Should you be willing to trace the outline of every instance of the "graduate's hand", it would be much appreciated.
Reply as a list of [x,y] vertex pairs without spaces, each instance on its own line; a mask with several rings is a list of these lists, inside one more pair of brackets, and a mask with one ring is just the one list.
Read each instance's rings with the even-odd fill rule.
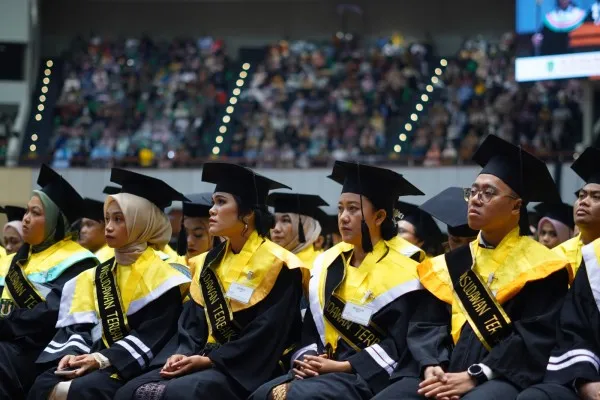
[[348,373],[352,372],[352,368],[350,362],[346,361],[336,361],[322,356],[318,356],[306,355],[304,358],[305,363],[311,366],[311,369],[321,374],[332,373],[339,372]]
[[476,384],[472,377],[466,372],[462,372],[458,373],[445,373],[446,383],[441,382],[437,385],[422,386],[425,381],[421,383],[418,393],[426,397],[430,398],[434,397],[439,400],[449,400],[460,397],[474,388]]
[[600,382],[588,382],[579,386],[579,393],[580,397],[584,400],[600,400]]
[[100,366],[97,360],[90,354],[82,355],[73,357],[68,363],[68,367],[75,368],[79,368],[73,372],[74,377],[79,377],[87,374],[95,370],[99,369]]
[[305,379],[320,375],[309,363],[296,359],[294,362],[295,368],[291,369],[296,379]]
[[424,379],[419,385],[418,394],[424,395],[437,389],[442,387],[443,385],[447,383],[447,379],[446,374],[443,369],[439,366],[427,366],[424,372]]
[[161,370],[161,372],[164,371],[171,372],[173,371],[172,366],[175,363],[182,360],[182,359],[186,358],[186,355],[177,354],[168,358],[168,359],[165,364]]
[[166,378],[172,378],[188,374],[197,371],[203,370],[212,367],[212,362],[209,358],[205,356],[193,355],[194,356],[185,357],[173,363],[170,367],[171,371],[161,370],[160,375]]
[[69,362],[76,357],[73,355],[65,355],[60,361],[57,367],[57,370],[62,370],[66,368],[69,368]]

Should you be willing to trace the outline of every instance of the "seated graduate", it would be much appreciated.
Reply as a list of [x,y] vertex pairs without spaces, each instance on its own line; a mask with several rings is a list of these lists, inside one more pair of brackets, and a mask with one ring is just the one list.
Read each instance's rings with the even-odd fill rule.
[[141,374],[149,365],[154,356],[176,332],[182,301],[182,292],[187,290],[189,279],[179,271],[160,259],[150,246],[163,246],[171,238],[171,227],[163,209],[173,201],[185,200],[184,196],[160,180],[125,170],[114,168],[111,172],[111,181],[122,184],[121,193],[108,196],[104,204],[107,243],[114,251],[114,257],[95,268],[86,271],[65,284],[60,303],[60,311],[57,324],[58,332],[39,357],[37,363],[54,366],[37,378],[29,394],[29,399],[112,399],[117,389],[130,379]]
[[[585,180],[586,184],[578,193],[578,197],[575,203],[575,222],[582,227],[581,235],[554,249],[572,260],[571,268],[575,271],[575,277],[560,314],[557,343],[549,358],[544,383],[532,387],[520,394],[519,399],[561,400],[578,399],[595,399],[600,397],[600,337],[598,333],[600,322],[600,239],[588,242],[600,228],[598,220],[600,208],[600,176],[598,165],[600,159],[596,149],[587,149],[571,167]],[[594,153],[594,158],[589,157]]]
[[465,189],[457,187],[449,187],[424,203],[418,208],[447,225],[448,241],[445,245],[450,251],[464,245],[468,244],[477,238],[479,231],[470,228],[468,224],[467,215],[467,203],[465,200]]
[[84,204],[83,217],[81,220],[79,235],[79,244],[95,254],[101,264],[114,257],[114,250],[107,245],[105,237],[105,226],[104,203],[100,201],[88,198],[84,198]]
[[271,193],[267,200],[267,204],[273,207],[275,212],[275,225],[271,232],[271,238],[274,242],[295,254],[303,263],[306,268],[311,268],[314,261],[319,253],[314,246],[315,242],[319,239],[322,229],[321,225],[316,217],[318,212],[320,211],[319,207],[328,205],[320,196],[316,195],[289,193]]
[[0,213],[6,214],[7,218],[7,222],[3,228],[3,241],[5,252],[6,254],[0,255],[0,261],[4,256],[16,253],[24,243],[23,238],[23,229],[22,219],[26,212],[24,208],[16,206],[11,206],[9,205],[4,207],[0,207]]
[[571,268],[571,280],[573,280],[578,268],[582,261],[582,247],[600,238],[600,202],[596,201],[600,198],[600,176],[596,172],[598,169],[598,160],[600,160],[600,149],[590,147],[583,152],[571,166],[578,176],[584,180],[585,184],[576,194],[577,198],[574,204],[573,214],[576,227],[580,231],[574,237],[559,245],[553,249],[556,253],[566,257],[570,264]]
[[179,320],[178,342],[174,348],[167,346],[157,358],[167,361],[162,366],[126,384],[116,395],[115,399],[244,399],[259,386],[281,372],[280,360],[293,343],[293,335],[300,325],[300,311],[299,304],[302,293],[302,264],[298,257],[267,239],[274,221],[266,206],[266,200],[269,190],[287,187],[258,174],[247,168],[233,164],[215,162],[203,164],[202,181],[216,184],[213,198],[214,206],[210,209],[209,234],[227,238],[210,251],[192,259],[195,271],[190,290],[192,301],[188,301]]
[[567,241],[572,238],[574,227],[573,206],[560,202],[555,204],[549,203],[541,203],[533,207],[539,218],[537,226],[537,237],[538,241],[548,248],[552,249]]
[[549,353],[554,345],[556,320],[568,287],[568,262],[526,235],[529,229],[526,207],[528,201],[558,201],[559,194],[546,165],[529,153],[493,135],[489,135],[472,158],[483,168],[470,189],[468,199],[468,222],[470,227],[481,231],[477,240],[441,256],[427,260],[418,266],[421,282],[432,295],[415,314],[422,321],[415,321],[409,333],[408,343],[414,356],[419,362],[424,380],[408,376],[397,376],[394,383],[377,396],[376,400],[387,399],[457,398],[464,399],[514,399],[519,391],[542,380]]
[[401,201],[396,202],[396,208],[399,213],[398,218],[398,237],[422,250],[425,255],[421,261],[428,257],[433,257],[443,253],[443,249],[442,245],[443,237],[441,230],[431,216],[427,213],[421,210],[417,205]]
[[[177,245],[177,251],[179,256],[184,257],[185,265],[190,266],[189,260],[212,249],[215,242],[220,243],[217,237],[213,237],[209,232],[209,211],[212,206],[212,193],[199,193],[185,196],[190,200],[183,203],[182,212],[183,213],[182,224]],[[191,277],[195,272],[190,270]]]
[[417,303],[419,293],[424,293],[417,277],[415,261],[395,251],[386,241],[396,236],[397,232],[393,218],[393,208],[398,195],[413,195],[421,192],[394,171],[366,165],[336,161],[330,178],[343,185],[338,204],[339,225],[343,241],[317,257],[312,269],[309,292],[309,308],[305,317],[300,349],[292,356],[293,368],[288,375],[280,377],[264,385],[252,395],[250,399],[338,399],[369,399],[388,384],[390,374],[398,364],[408,364],[411,358],[406,348],[405,338],[409,319]]
[[83,205],[83,200],[73,187],[49,167],[43,165],[37,182],[43,189],[34,190],[23,219],[23,233],[24,245],[14,254],[9,256],[0,263],[0,275],[3,287],[0,303],[0,399],[23,399],[40,371],[35,365],[35,360],[56,332],[55,327],[59,312],[60,296],[65,282],[87,269],[97,265],[97,260],[92,253],[82,247],[72,239],[76,233],[67,231],[72,223],[80,218]]

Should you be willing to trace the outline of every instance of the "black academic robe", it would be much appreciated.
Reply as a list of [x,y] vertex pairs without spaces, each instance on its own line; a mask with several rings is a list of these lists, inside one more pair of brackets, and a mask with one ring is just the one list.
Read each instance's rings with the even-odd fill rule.
[[[111,364],[109,368],[92,372],[82,380],[75,378],[69,390],[69,398],[77,398],[112,399],[116,391],[124,382],[143,373],[147,368],[154,355],[160,350],[175,332],[176,323],[181,311],[181,295],[179,287],[174,287],[135,313],[128,316],[129,332],[123,340],[125,346],[115,345],[107,348],[100,335],[97,324],[76,324],[61,328],[36,361],[44,365],[54,364],[55,365],[38,377],[29,394],[28,399],[47,399],[55,385],[64,379],[54,374],[58,363],[65,355],[78,355],[98,352],[108,358]],[[118,374],[118,378],[110,378],[113,374]]]
[[[299,399],[308,398],[329,399],[337,397],[342,392],[347,399],[363,399],[370,398],[388,385],[391,373],[397,368],[417,374],[417,365],[410,354],[406,341],[407,328],[414,311],[427,293],[418,286],[412,287],[408,281],[406,291],[390,301],[371,316],[372,324],[380,329],[384,334],[383,341],[358,351],[340,336],[333,354],[328,350],[317,327],[311,306],[307,310],[304,320],[301,343],[298,350],[292,355],[292,360],[301,359],[306,355],[315,355],[330,353],[329,357],[337,361],[349,361],[352,367],[352,373],[332,373],[303,380],[294,380],[293,372],[265,384],[251,396],[251,400],[267,400],[273,388],[287,382],[291,382],[286,395],[288,399]],[[325,280],[324,291],[330,297],[344,276],[344,258],[340,255],[328,267]],[[407,258],[398,254],[392,255],[391,250],[388,254],[395,261],[406,262]],[[319,274],[313,269],[312,285]],[[395,264],[396,269],[402,265]]]
[[13,310],[6,318],[0,319],[0,399],[21,399],[25,397],[36,376],[45,368],[36,366],[35,361],[40,353],[57,332],[55,327],[58,316],[62,290],[65,283],[87,269],[92,268],[98,263],[94,258],[88,258],[74,264],[67,269],[56,279],[45,285],[51,290],[45,301],[38,304],[33,309],[18,308]]
[[[419,313],[421,320],[411,326],[408,340],[412,353],[420,366],[421,374],[427,365],[441,365],[451,372],[465,372],[472,364],[483,363],[501,377],[522,390],[542,380],[548,356],[555,342],[556,319],[567,290],[568,272],[564,268],[543,279],[527,283],[519,293],[502,305],[512,322],[513,328],[509,336],[493,347],[491,351],[487,351],[468,323],[464,324],[457,343],[453,347],[448,323],[450,307],[433,296],[428,297],[428,304],[422,302],[421,307],[427,309],[427,314]],[[403,374],[399,373],[392,378],[396,379],[401,378]]]
[[[140,386],[153,382],[158,382],[166,386],[162,399],[244,399],[258,387],[265,382],[281,373],[280,361],[283,353],[293,342],[294,330],[298,330],[300,321],[299,302],[302,295],[302,276],[299,269],[290,269],[283,265],[274,285],[266,297],[255,305],[233,313],[234,320],[242,329],[238,338],[220,345],[206,344],[209,333],[204,307],[192,300],[186,303],[178,322],[179,328],[176,341],[171,341],[157,357],[162,363],[156,369],[130,381],[117,392],[115,399],[122,400],[133,399],[136,391]],[[161,379],[159,372],[166,359],[173,354],[194,355],[206,355],[212,360],[213,368],[169,380]],[[217,256],[221,246],[208,252],[207,259]]]
[[[557,344],[551,353],[544,381],[550,383],[556,383],[573,388],[573,383],[600,382],[600,316],[599,305],[600,295],[593,293],[600,286],[599,264],[588,259],[581,263],[571,288],[566,298],[560,314],[560,326],[557,337]],[[592,252],[591,257],[596,258]]]

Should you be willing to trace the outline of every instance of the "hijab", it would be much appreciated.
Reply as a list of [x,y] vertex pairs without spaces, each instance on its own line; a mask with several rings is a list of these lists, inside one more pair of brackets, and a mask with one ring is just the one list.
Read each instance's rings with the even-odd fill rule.
[[172,233],[172,229],[168,218],[164,212],[160,210],[157,206],[148,200],[142,197],[127,193],[122,193],[108,196],[103,207],[105,212],[110,204],[114,201],[118,204],[124,216],[128,237],[127,244],[123,247],[114,249],[117,263],[123,265],[132,265],[146,249],[150,246],[157,249],[163,248],[170,240]]
[[565,224],[555,219],[547,217],[542,217],[538,223],[538,232],[540,232],[542,226],[545,222],[549,222],[554,228],[556,232],[559,243],[563,243],[571,238],[574,232]]
[[40,190],[34,190],[33,195],[39,198],[43,206],[45,218],[44,231],[44,240],[39,244],[31,247],[33,253],[41,252],[56,243],[66,238],[67,236],[72,234],[69,229],[69,223],[64,214],[52,199],[47,194]]
[[21,221],[10,221],[5,224],[3,230],[4,234],[6,234],[6,232],[7,228],[11,227],[15,229],[19,235],[22,241],[23,237],[23,230],[22,228],[23,226]]
[[[290,216],[293,232],[293,238],[290,243],[286,246],[292,253],[296,254],[310,246],[319,238],[322,229],[318,221],[311,217],[294,213],[285,213]],[[298,229],[299,223],[299,219],[301,219],[305,237],[305,242],[300,242]]]

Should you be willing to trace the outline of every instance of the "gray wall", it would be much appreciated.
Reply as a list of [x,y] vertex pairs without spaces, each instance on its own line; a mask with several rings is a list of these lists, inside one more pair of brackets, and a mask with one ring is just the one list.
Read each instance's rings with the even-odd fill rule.
[[[327,38],[341,28],[341,21],[336,12],[336,6],[344,1],[328,0],[271,0],[251,1],[155,0],[138,1],[126,0],[54,0],[42,2],[43,37],[45,52],[52,56],[77,33],[88,34],[92,32],[103,35],[127,35],[136,36],[146,32],[155,37],[171,37],[181,35],[211,35],[226,38],[234,48],[244,45],[260,44],[283,38]],[[503,33],[513,29],[515,20],[514,1],[450,0],[358,0],[345,2],[361,6],[363,13],[362,17],[352,17],[348,19],[349,28],[366,36],[388,35],[393,32],[400,32],[408,38],[426,39],[431,38],[442,55],[453,54],[465,36],[479,34],[496,39]]]

